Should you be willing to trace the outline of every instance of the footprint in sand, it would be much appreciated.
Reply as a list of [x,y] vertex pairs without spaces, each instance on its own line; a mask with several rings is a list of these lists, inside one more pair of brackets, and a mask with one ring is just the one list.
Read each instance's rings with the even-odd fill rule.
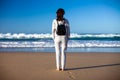
[[75,80],[76,79],[72,72],[68,71],[67,74],[68,72],[68,77],[73,80]]

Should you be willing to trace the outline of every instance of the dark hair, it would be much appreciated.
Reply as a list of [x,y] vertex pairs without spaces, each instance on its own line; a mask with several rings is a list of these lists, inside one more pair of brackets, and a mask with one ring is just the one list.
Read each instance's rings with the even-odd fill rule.
[[61,12],[64,14],[65,14],[65,12],[63,8],[59,8],[56,13]]

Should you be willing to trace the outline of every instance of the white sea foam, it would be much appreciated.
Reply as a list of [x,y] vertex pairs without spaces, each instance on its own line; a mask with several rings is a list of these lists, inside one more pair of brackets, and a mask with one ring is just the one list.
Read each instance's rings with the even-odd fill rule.
[[71,41],[73,40],[69,41],[68,47],[120,47],[120,41]]
[[45,34],[41,33],[43,34],[38,34],[34,33],[36,34],[31,34],[19,33],[20,34],[14,33],[15,34],[8,33],[6,34],[0,33],[0,38],[4,38],[13,39],[11,38],[18,39],[22,39],[26,38],[24,39],[35,38],[52,38],[52,35],[48,33]]
[[[54,43],[51,39],[50,41],[39,41],[33,42],[35,41],[31,42],[27,41],[17,42],[13,41],[15,42],[0,42],[0,47],[3,48],[8,48],[19,47],[17,48],[22,47],[41,47],[39,48],[50,47],[48,48],[53,47],[54,47]],[[70,40],[68,44],[68,47],[120,47],[120,41],[78,41]]]
[[[12,33],[14,34],[10,33],[5,33],[7,34],[0,33],[0,40],[1,38],[14,39],[12,38],[17,39],[23,39],[36,38],[52,38],[52,35],[49,33],[43,34],[45,33],[37,34],[38,33],[32,34],[18,33]],[[70,35],[71,38],[76,38],[89,37],[95,37],[100,38],[103,37],[101,38],[107,37],[108,38],[115,37],[119,37],[120,39],[120,34],[83,34],[71,33],[71,37]]]
[[104,37],[102,38],[107,37],[120,37],[120,34],[82,34],[72,33],[71,36],[71,38],[75,38],[88,37]]

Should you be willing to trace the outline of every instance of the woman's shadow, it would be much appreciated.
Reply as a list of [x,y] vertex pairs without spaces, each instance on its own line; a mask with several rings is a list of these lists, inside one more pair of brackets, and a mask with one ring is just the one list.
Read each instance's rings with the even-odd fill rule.
[[67,68],[66,71],[69,70],[77,70],[86,69],[99,68],[105,67],[116,66],[120,66],[120,63],[115,63],[117,64],[111,64],[99,65],[91,66],[81,67],[71,68]]

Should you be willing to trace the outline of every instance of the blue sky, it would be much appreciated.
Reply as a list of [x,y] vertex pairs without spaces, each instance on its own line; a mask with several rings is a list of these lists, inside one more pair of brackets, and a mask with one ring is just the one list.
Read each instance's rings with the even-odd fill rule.
[[80,33],[120,33],[120,0],[0,0],[0,33],[51,33],[51,27],[52,21],[55,17],[56,19],[56,10],[59,8],[64,8],[66,12],[65,17],[66,18],[69,20],[71,29],[71,32]]

